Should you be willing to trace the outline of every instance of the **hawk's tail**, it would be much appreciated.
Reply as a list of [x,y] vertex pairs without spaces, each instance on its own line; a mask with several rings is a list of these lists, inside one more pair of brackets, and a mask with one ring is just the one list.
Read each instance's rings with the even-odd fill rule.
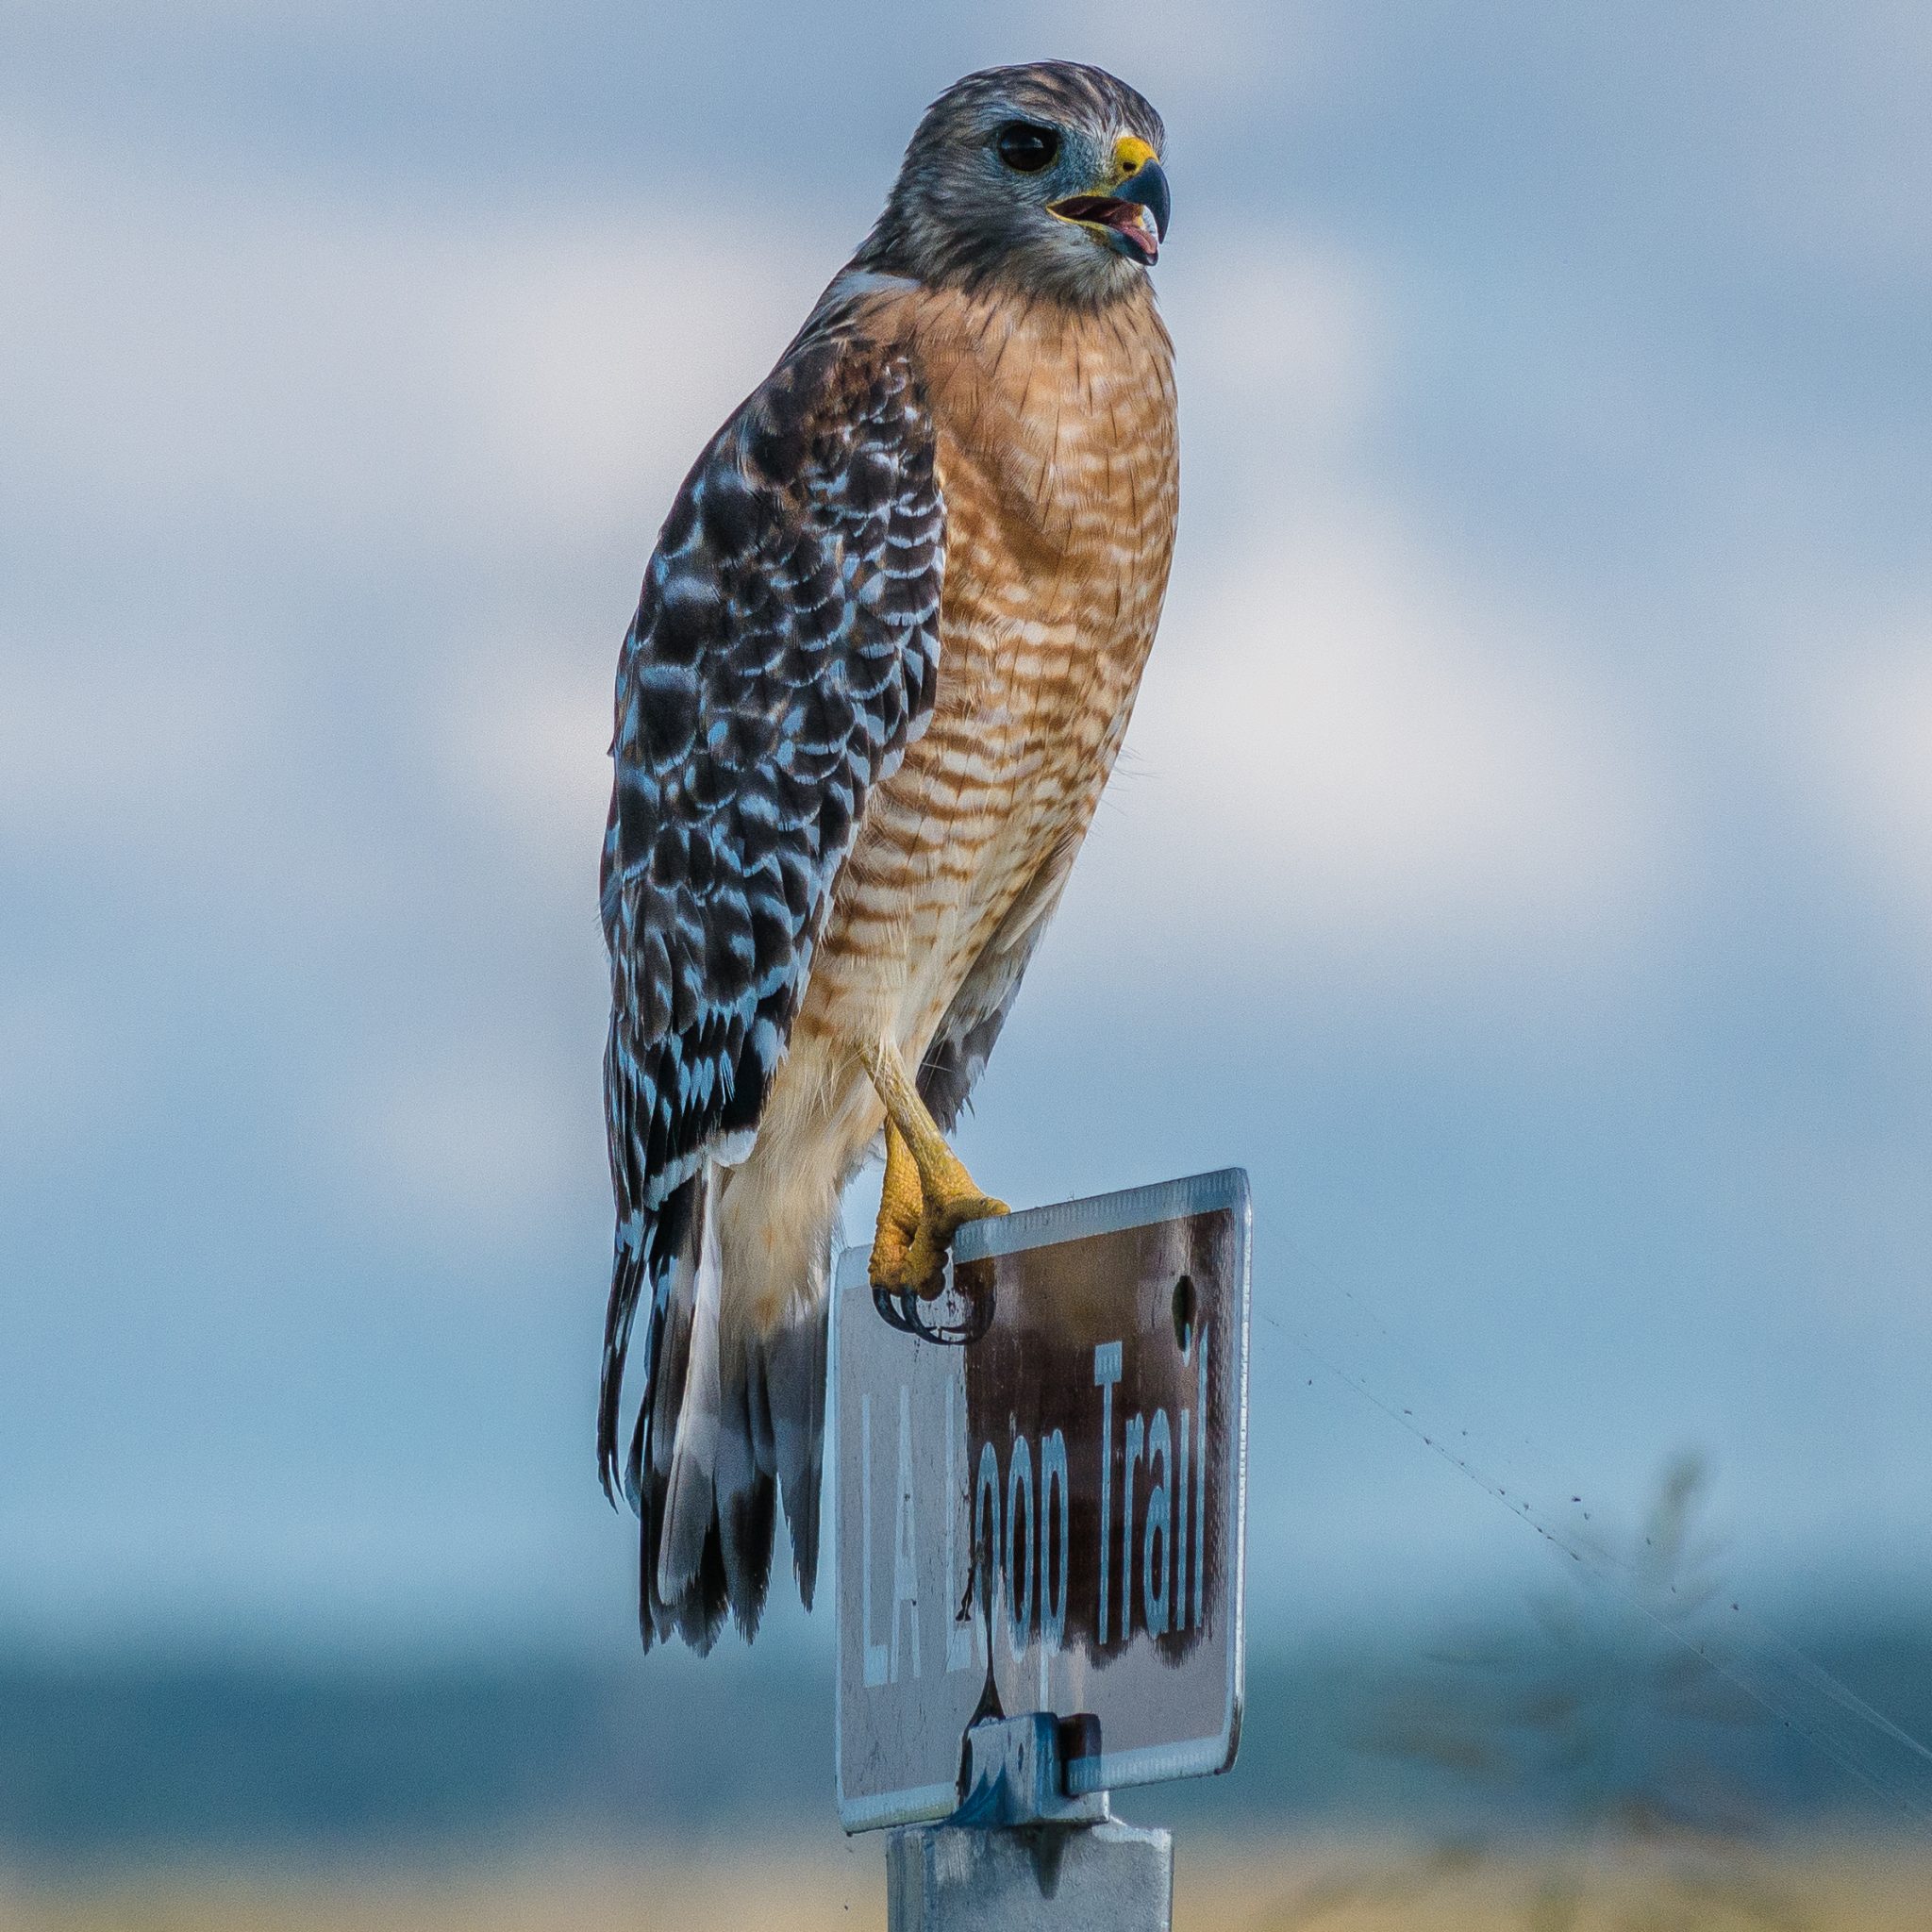
[[[778,1504],[782,1498],[801,1598],[809,1608],[816,1579],[828,1302],[815,1279],[776,1324],[751,1330],[725,1311],[716,1208],[727,1171],[709,1165],[692,1183],[684,1239],[653,1287],[647,1342],[648,1371],[623,1485],[640,1518],[640,1623],[645,1648],[675,1633],[701,1654],[713,1644],[728,1607],[747,1640],[756,1633],[767,1595]],[[615,1409],[607,1351],[607,1407]],[[619,1272],[627,1262],[620,1236]]]

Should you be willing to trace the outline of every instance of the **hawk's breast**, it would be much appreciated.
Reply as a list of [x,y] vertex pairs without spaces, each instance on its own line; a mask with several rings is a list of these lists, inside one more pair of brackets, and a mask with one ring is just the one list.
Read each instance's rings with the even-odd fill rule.
[[1140,296],[1095,314],[998,297],[920,291],[899,297],[889,322],[908,334],[931,402],[947,531],[937,701],[928,725],[892,778],[874,790],[839,884],[798,1025],[857,1040],[891,1030],[910,1052],[922,1052],[961,981],[990,942],[1012,943],[1053,901],[1091,821],[1127,723],[1166,588],[1177,505],[1177,447],[1171,345],[1144,284]]

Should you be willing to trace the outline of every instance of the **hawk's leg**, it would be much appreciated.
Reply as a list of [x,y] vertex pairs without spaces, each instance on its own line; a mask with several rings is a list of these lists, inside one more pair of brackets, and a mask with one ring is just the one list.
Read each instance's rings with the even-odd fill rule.
[[924,1197],[918,1172],[904,1136],[889,1118],[885,1127],[886,1167],[874,1241],[870,1261],[870,1277],[874,1286],[900,1291],[911,1284],[908,1257],[918,1234]]
[[874,1287],[931,1296],[941,1291],[946,1251],[958,1227],[968,1221],[1008,1213],[1007,1205],[982,1192],[948,1143],[922,1100],[894,1043],[883,1041],[865,1056],[865,1065],[887,1111],[887,1171],[869,1274]]

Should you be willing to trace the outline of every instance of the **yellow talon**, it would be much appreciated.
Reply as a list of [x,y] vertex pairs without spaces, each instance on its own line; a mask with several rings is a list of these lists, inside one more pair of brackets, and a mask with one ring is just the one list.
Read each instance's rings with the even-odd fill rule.
[[867,1070],[886,1107],[886,1172],[869,1272],[873,1286],[896,1292],[912,1291],[929,1299],[941,1291],[946,1253],[958,1228],[969,1221],[1008,1213],[1008,1205],[982,1192],[946,1141],[918,1092],[894,1044],[884,1042],[866,1058]]

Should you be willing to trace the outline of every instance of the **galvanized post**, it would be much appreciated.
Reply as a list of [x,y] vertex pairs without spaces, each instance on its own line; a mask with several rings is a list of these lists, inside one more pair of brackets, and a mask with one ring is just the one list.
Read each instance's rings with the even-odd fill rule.
[[1106,1792],[1069,1797],[1065,1792],[1057,1722],[1049,1712],[977,1724],[967,1733],[968,1795],[951,1820],[942,1824],[903,1827],[891,1832],[886,1848],[890,1932],[1170,1932],[1172,1914],[1172,1840],[1165,1830],[1136,1828],[1111,1817]]

